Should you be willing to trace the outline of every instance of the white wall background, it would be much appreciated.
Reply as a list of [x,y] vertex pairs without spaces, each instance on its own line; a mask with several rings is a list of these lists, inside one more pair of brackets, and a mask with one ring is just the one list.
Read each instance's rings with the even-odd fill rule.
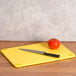
[[44,41],[49,39],[50,38],[57,38],[63,41],[76,41],[76,0],[0,0],[0,40],[14,40],[19,41],[17,40],[24,41],[22,40],[29,41],[42,41],[40,40]]

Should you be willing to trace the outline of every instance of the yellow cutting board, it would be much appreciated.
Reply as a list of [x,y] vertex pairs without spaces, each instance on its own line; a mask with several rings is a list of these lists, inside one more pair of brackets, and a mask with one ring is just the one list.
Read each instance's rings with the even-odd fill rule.
[[[50,49],[48,46],[47,42],[42,42],[44,43],[39,43],[28,45],[16,47],[3,49],[1,51],[4,56],[16,67],[22,67],[31,65],[43,63],[48,62],[60,60],[70,58],[75,57],[75,54],[68,49],[64,46],[61,44],[61,45],[58,49],[54,50]],[[35,50],[44,51],[48,53],[59,54],[60,56],[60,58],[56,58],[48,56],[43,55],[30,52],[21,50],[19,50],[20,48],[27,49]]]

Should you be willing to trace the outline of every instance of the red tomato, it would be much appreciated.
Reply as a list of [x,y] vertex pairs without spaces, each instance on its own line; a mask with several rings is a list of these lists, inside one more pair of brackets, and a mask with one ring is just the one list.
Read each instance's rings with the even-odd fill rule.
[[48,44],[51,49],[55,49],[59,48],[60,44],[60,41],[57,39],[53,38],[49,40],[48,43]]

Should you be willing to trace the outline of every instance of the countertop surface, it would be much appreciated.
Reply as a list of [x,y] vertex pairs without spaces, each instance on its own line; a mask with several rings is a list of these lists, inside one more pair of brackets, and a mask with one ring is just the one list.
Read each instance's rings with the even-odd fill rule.
[[[54,62],[50,62],[36,65],[26,67],[20,68],[14,68],[2,54],[0,52],[0,76],[76,76],[76,58],[73,58],[65,60],[58,61]],[[26,45],[29,44],[37,43],[44,42],[42,41],[0,41],[0,49],[13,47]],[[66,41],[68,42],[64,41],[66,42],[60,42],[73,52],[76,53],[76,42],[72,42]]]

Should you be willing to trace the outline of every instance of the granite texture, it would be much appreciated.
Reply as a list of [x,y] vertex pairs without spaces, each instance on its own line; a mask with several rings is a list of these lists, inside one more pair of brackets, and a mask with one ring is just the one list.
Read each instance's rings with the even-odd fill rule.
[[62,41],[76,41],[76,0],[0,0],[0,40],[10,40],[19,41],[17,40],[22,41],[45,41],[51,38],[57,38],[61,40]]

